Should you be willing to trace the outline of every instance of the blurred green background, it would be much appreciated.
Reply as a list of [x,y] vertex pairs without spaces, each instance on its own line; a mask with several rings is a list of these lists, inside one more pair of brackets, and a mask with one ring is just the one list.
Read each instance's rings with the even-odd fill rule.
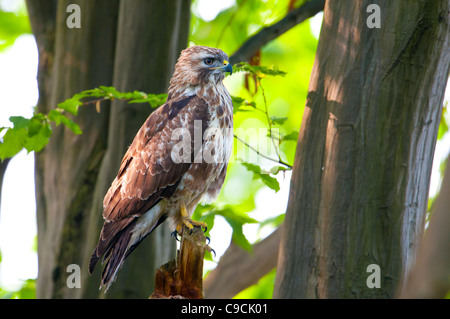
[[[252,77],[240,72],[226,78],[225,83],[231,94],[255,103],[259,109],[264,109],[264,90],[269,116],[281,119],[274,127],[283,137],[292,133],[295,138],[300,126],[306,98],[310,74],[314,61],[322,15],[318,13],[316,17],[298,25],[263,47],[253,62],[265,66],[273,66],[288,73],[283,77],[264,77],[261,81],[262,87],[257,85]],[[212,245],[217,253],[215,259],[205,262],[205,274],[213,269],[230,242],[231,237],[243,247],[251,251],[251,245],[265,238],[281,223],[288,199],[290,171],[275,176],[281,188],[278,192],[268,187],[241,163],[241,159],[255,164],[268,171],[277,164],[257,155],[241,142],[235,140],[232,158],[224,187],[218,199],[214,204],[217,208],[233,207],[233,214],[243,217],[244,222],[232,228],[221,215],[209,216],[208,226],[214,225],[211,230]],[[203,45],[220,48],[231,55],[252,35],[283,18],[290,8],[301,6],[306,1],[278,0],[193,0],[189,45]],[[37,273],[35,228],[33,234],[33,204],[27,209],[31,211],[26,217],[31,227],[26,238],[19,235],[20,240],[25,242],[18,248],[14,248],[15,240],[9,240],[13,235],[7,231],[17,223],[22,222],[24,217],[15,212],[15,219],[9,217],[7,200],[14,200],[13,193],[22,186],[9,184],[5,176],[0,219],[0,253],[7,250],[15,253],[0,255],[0,298],[35,298],[35,277]],[[24,0],[0,0],[0,65],[22,38],[32,42],[32,38]],[[252,110],[235,113],[235,135],[245,133],[249,135],[240,137],[272,158],[277,158],[276,152],[266,146],[272,143],[267,136],[258,136],[258,128],[268,129],[266,113]],[[430,208],[438,192],[444,164],[440,165],[448,152],[448,113],[445,107],[441,124],[432,181]],[[13,96],[7,99],[11,94],[0,81],[0,122],[0,127],[9,125],[8,118],[13,115],[31,116],[34,104],[28,101],[16,105],[17,99]],[[275,279],[275,268],[256,284],[239,293],[235,298],[271,298]],[[31,86],[19,85],[22,94],[34,96],[36,91],[37,51],[34,43],[34,51],[25,52],[14,61],[22,65],[25,58],[35,62],[34,67],[28,67],[26,73],[15,74],[19,79],[32,78]],[[282,160],[292,165],[297,142],[294,138],[279,143],[279,152]],[[14,171],[11,164],[9,180],[19,180],[24,184],[29,184],[32,193],[34,180],[30,174],[17,176],[21,170]],[[33,164],[33,155],[22,152],[12,161],[26,161],[15,164],[19,167]],[[0,79],[7,82],[13,76],[0,68]],[[21,266],[12,271],[5,264]],[[25,254],[31,262],[23,261]],[[31,202],[34,194],[30,193],[29,197]],[[21,267],[28,267],[25,271]]]

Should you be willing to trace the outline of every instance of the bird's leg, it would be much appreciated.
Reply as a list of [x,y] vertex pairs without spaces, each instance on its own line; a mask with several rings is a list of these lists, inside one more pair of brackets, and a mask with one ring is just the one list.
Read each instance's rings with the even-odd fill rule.
[[195,227],[200,227],[205,229],[206,232],[207,227],[207,223],[197,221],[193,221],[189,216],[187,212],[186,207],[184,203],[183,202],[180,206],[181,218],[181,223],[176,226],[176,231],[180,234],[182,233],[183,227],[184,226],[185,226],[190,230],[192,230],[194,226]]

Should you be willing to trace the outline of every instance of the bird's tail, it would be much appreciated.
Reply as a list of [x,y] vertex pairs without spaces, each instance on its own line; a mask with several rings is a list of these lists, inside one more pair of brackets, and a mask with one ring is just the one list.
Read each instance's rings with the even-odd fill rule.
[[89,264],[89,273],[92,274],[99,259],[103,256],[102,264],[105,264],[102,274],[100,289],[104,286],[106,287],[105,292],[109,289],[110,285],[116,280],[117,273],[130,253],[135,249],[144,238],[150,234],[167,218],[165,214],[158,219],[156,219],[146,233],[141,236],[133,236],[138,219],[133,217],[117,221],[105,222],[102,229],[97,247],[94,250],[91,256]]
[[99,241],[91,256],[89,264],[89,273],[92,274],[99,259],[103,256],[102,264],[105,264],[102,274],[100,289],[104,286],[106,287],[105,293],[108,290],[111,284],[115,279],[118,271],[121,267],[125,259],[129,255],[130,242],[132,234],[132,231],[136,222],[134,218],[128,220],[105,222],[101,232]]

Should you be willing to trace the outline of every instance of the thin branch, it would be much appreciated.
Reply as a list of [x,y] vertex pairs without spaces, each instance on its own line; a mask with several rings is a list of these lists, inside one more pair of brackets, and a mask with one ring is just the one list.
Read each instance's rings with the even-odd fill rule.
[[261,153],[256,149],[237,136],[235,134],[234,136],[237,140],[241,142],[245,145],[250,149],[257,153],[260,156],[274,162],[285,166],[290,169],[294,168],[292,166],[284,162],[280,159],[274,159],[268,156]]
[[269,115],[268,110],[267,102],[265,93],[261,83],[261,81],[258,77],[258,83],[261,89],[262,94],[264,102],[266,118],[268,123],[269,129],[269,136],[275,149],[278,159],[279,163],[280,162],[282,161],[279,152],[272,135],[272,122]]
[[264,28],[244,42],[244,44],[230,57],[230,63],[235,64],[242,61],[248,61],[255,53],[259,49],[269,42],[275,39],[298,24],[315,15],[324,9],[325,0],[311,0],[298,8],[290,12],[282,19],[278,22],[268,27]]

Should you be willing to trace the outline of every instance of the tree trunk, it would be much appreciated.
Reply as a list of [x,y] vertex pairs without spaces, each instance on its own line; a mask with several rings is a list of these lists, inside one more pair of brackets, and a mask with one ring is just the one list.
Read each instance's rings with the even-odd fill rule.
[[[381,28],[370,28],[366,25],[368,1],[358,0],[349,5],[341,1],[326,1],[324,20],[313,70],[297,148],[287,212],[281,242],[274,298],[362,298],[393,297],[407,274],[423,232],[432,162],[450,61],[449,39],[448,0],[395,1],[381,0],[376,2],[381,9]],[[369,274],[366,268],[373,263],[380,267],[380,288],[368,288],[367,281]]]
[[[120,90],[141,90],[154,93],[165,92],[177,56],[181,48],[186,47],[189,22],[189,0],[173,0],[164,2],[148,1],[106,1],[98,0],[62,1],[34,0],[27,2],[30,18],[40,52],[38,80],[40,95],[38,111],[47,112],[58,103],[80,91],[103,85],[114,85]],[[37,285],[37,298],[48,298],[98,297],[99,271],[87,279],[87,262],[98,238],[101,226],[102,199],[117,171],[122,156],[137,131],[151,111],[149,104],[128,106],[117,103],[104,103],[99,114],[93,106],[81,107],[75,120],[84,132],[78,137],[62,127],[54,128],[53,135],[44,151],[36,155],[36,194],[37,204],[39,275]],[[174,243],[157,235],[153,240],[130,256],[128,265],[118,274],[124,278],[105,297],[147,297],[152,290],[154,277],[154,269],[161,261],[155,259],[156,251],[164,252],[166,246],[173,247]],[[65,283],[69,275],[66,270],[69,263],[81,266],[82,284],[80,289],[69,289]],[[76,2],[81,7],[81,28],[69,29],[66,24],[68,4]],[[168,255],[173,252],[173,248],[168,248]],[[147,254],[144,247],[150,250]]]

